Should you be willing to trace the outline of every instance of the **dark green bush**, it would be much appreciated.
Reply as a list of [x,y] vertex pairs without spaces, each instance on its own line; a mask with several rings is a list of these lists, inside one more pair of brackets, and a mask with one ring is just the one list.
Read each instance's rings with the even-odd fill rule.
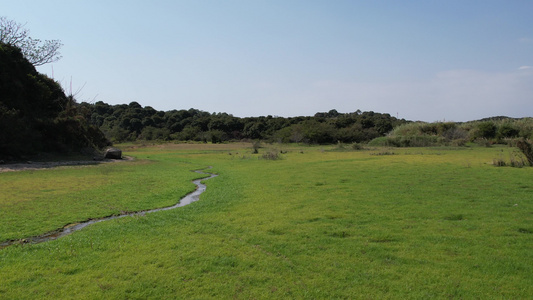
[[514,138],[518,136],[520,131],[512,125],[508,123],[505,123],[500,126],[497,131],[497,136],[499,139],[508,138]]
[[355,143],[352,144],[351,147],[352,150],[362,150],[363,148],[364,147],[360,144],[355,142]]
[[151,140],[156,140],[165,141],[170,139],[170,130],[166,128],[158,128],[151,126],[147,126],[142,130],[140,135],[139,135],[138,139],[150,141]]
[[477,128],[478,130],[476,138],[491,139],[496,137],[497,129],[496,125],[492,122],[483,122],[478,124]]

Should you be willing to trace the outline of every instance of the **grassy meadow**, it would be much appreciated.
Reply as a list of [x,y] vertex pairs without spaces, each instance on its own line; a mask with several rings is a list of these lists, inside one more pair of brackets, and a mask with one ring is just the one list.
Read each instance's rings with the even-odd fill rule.
[[[190,180],[203,176],[190,171],[211,166],[218,177],[205,181],[207,189],[198,202],[173,210],[97,223],[66,237],[45,243],[13,245],[0,250],[0,299],[340,299],[441,299],[445,298],[526,299],[533,297],[533,168],[494,167],[491,162],[497,157],[508,157],[514,150],[503,146],[488,147],[373,149],[342,152],[334,146],[263,145],[258,154],[253,154],[250,144],[168,144],[143,147],[121,145],[126,155],[134,156],[136,161],[0,174],[0,242],[41,234],[72,223],[122,212],[169,206],[195,187]],[[281,158],[276,160],[262,158],[267,153]]]

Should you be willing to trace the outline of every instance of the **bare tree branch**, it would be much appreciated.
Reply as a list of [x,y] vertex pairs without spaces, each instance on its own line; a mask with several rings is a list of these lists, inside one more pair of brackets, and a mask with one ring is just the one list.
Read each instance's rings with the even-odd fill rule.
[[59,40],[47,40],[43,41],[29,37],[29,30],[24,28],[25,24],[21,24],[2,16],[0,19],[0,42],[9,45],[17,47],[21,50],[26,59],[35,66],[38,66],[56,61],[61,58],[59,50],[62,45]]
[[1,16],[0,19],[0,42],[10,45],[16,45],[20,43],[25,40],[28,36],[29,31],[23,27],[25,26],[14,21],[9,20],[5,17]]

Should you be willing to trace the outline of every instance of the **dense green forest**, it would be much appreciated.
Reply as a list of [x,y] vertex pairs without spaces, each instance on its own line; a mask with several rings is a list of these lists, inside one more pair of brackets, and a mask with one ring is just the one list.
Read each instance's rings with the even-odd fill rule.
[[248,140],[261,140],[269,142],[292,142],[313,144],[350,143],[369,143],[376,146],[392,146],[399,147],[449,145],[461,146],[469,142],[477,142],[482,144],[507,143],[516,138],[532,139],[533,135],[533,118],[512,118],[501,116],[466,122],[416,122],[399,119],[383,113],[358,111],[351,113],[340,113],[334,109],[311,116],[289,117],[289,118],[270,116],[239,118],[226,113],[210,113],[196,109],[163,111],[158,111],[148,105],[144,107],[135,101],[128,104],[110,105],[100,101],[94,104],[82,103],[85,118],[102,130],[108,139],[114,142],[163,140],[216,142]]
[[383,136],[397,126],[408,122],[382,113],[357,111],[352,113],[340,113],[333,109],[328,112],[317,113],[313,116],[289,117],[290,118],[269,116],[239,118],[226,113],[210,113],[196,109],[163,111],[158,111],[148,105],[144,107],[135,101],[128,104],[112,105],[99,101],[94,104],[82,103],[83,111],[87,113],[84,117],[102,130],[111,141],[118,142],[141,140],[165,140],[217,142],[244,140],[264,140],[274,142],[301,142],[313,144],[323,144],[341,142],[351,143],[367,142],[377,137]]

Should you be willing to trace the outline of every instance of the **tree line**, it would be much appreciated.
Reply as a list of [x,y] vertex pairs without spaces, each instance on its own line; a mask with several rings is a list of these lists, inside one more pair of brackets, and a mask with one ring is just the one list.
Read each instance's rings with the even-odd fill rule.
[[101,148],[113,142],[120,142],[140,140],[165,140],[218,142],[246,140],[263,140],[275,142],[301,142],[314,144],[366,142],[384,135],[395,127],[406,122],[382,113],[366,112],[340,113],[333,109],[328,112],[318,113],[313,116],[289,117],[266,116],[241,118],[225,113],[210,113],[196,109],[163,111],[158,111],[148,105],[144,107],[136,102],[119,105],[110,105],[100,101],[93,104],[76,102],[72,94],[67,96],[56,81],[36,71],[35,66],[57,61],[61,57],[59,51],[62,45],[59,40],[41,40],[30,37],[25,25],[0,16],[0,104],[0,158],[12,159],[43,152],[71,152],[86,148]]
[[317,113],[313,116],[285,117],[269,116],[239,118],[227,113],[211,113],[192,108],[187,110],[158,111],[150,106],[143,106],[136,102],[132,102],[128,104],[112,105],[99,101],[93,104],[87,103],[81,103],[86,118],[92,124],[99,127],[109,140],[113,142],[122,142],[140,140],[157,140],[196,141],[217,143],[229,141],[250,140],[262,140],[274,142],[291,142],[317,144],[323,144],[340,142],[351,143],[367,142],[377,137],[383,136],[397,126],[408,122],[403,119],[399,119],[383,113],[357,111],[350,113],[340,113],[333,109],[328,112]]

